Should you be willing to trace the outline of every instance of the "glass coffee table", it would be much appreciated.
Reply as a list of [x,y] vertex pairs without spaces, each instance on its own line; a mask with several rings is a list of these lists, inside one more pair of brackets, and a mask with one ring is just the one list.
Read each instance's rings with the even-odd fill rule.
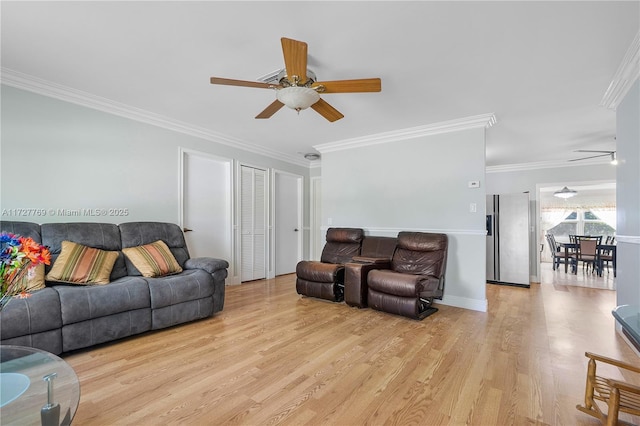
[[66,425],[70,424],[77,409],[80,395],[80,389],[79,382],[74,370],[63,360],[57,356],[42,350],[28,347],[5,345],[0,345],[0,424],[5,425],[17,424],[22,425],[32,425],[53,424]]

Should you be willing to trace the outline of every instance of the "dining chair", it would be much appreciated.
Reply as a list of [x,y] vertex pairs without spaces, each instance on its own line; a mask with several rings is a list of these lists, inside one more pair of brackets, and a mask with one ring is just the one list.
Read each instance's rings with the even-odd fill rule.
[[571,246],[570,247],[565,250],[567,250],[571,253],[575,253],[577,250],[575,244],[576,246],[576,239],[577,235],[573,235],[569,234],[569,241]]
[[[613,262],[613,254],[611,249],[605,249],[600,251],[599,256],[599,268],[602,273],[603,268],[604,270],[605,263],[607,268],[607,272],[609,272],[609,268],[610,262]],[[605,245],[613,245],[615,242],[615,236],[608,235],[605,240]],[[614,275],[615,277],[615,270]]]
[[551,252],[553,265],[553,270],[558,269],[560,264],[564,264],[565,260],[571,266],[571,270],[573,273],[576,266],[575,258],[569,257],[565,258],[565,254],[560,245],[556,242],[554,234],[546,234],[547,241]]
[[[597,271],[599,267],[598,252],[598,246],[601,244],[602,236],[579,236],[575,235],[575,244],[576,248],[575,257],[576,263],[581,262],[583,263],[583,270],[586,264],[588,273],[590,265],[592,268],[592,273]],[[577,274],[577,266],[574,272]]]

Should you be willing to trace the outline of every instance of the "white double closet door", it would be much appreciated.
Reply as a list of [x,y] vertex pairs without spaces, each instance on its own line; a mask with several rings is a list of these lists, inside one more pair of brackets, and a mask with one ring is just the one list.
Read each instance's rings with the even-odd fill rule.
[[267,170],[242,165],[240,173],[241,186],[240,193],[241,257],[241,282],[266,278],[267,268],[267,206]]

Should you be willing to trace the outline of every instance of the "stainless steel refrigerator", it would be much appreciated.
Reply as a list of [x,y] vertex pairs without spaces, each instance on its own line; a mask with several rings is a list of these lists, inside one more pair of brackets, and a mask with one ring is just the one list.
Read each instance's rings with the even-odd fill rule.
[[529,241],[530,230],[529,193],[519,193],[517,194],[487,195],[486,211],[487,235],[486,240],[487,244],[486,261],[487,281],[491,283],[512,285],[530,287],[529,260],[529,252],[530,248]]

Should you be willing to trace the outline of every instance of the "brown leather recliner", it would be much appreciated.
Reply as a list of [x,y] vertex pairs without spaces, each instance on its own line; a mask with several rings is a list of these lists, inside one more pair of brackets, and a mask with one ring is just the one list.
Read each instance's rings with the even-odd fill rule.
[[322,253],[320,261],[302,261],[297,264],[296,271],[296,293],[306,296],[320,298],[337,302],[344,300],[344,264],[360,254],[362,240],[364,236],[364,230],[357,228],[328,228],[326,236],[326,243]]
[[438,308],[432,307],[433,299],[442,299],[444,287],[448,242],[447,234],[411,232],[399,232],[398,237],[398,243],[391,262],[391,269],[370,271],[368,275],[368,306],[374,309],[404,316],[415,319],[422,319],[436,312]]

